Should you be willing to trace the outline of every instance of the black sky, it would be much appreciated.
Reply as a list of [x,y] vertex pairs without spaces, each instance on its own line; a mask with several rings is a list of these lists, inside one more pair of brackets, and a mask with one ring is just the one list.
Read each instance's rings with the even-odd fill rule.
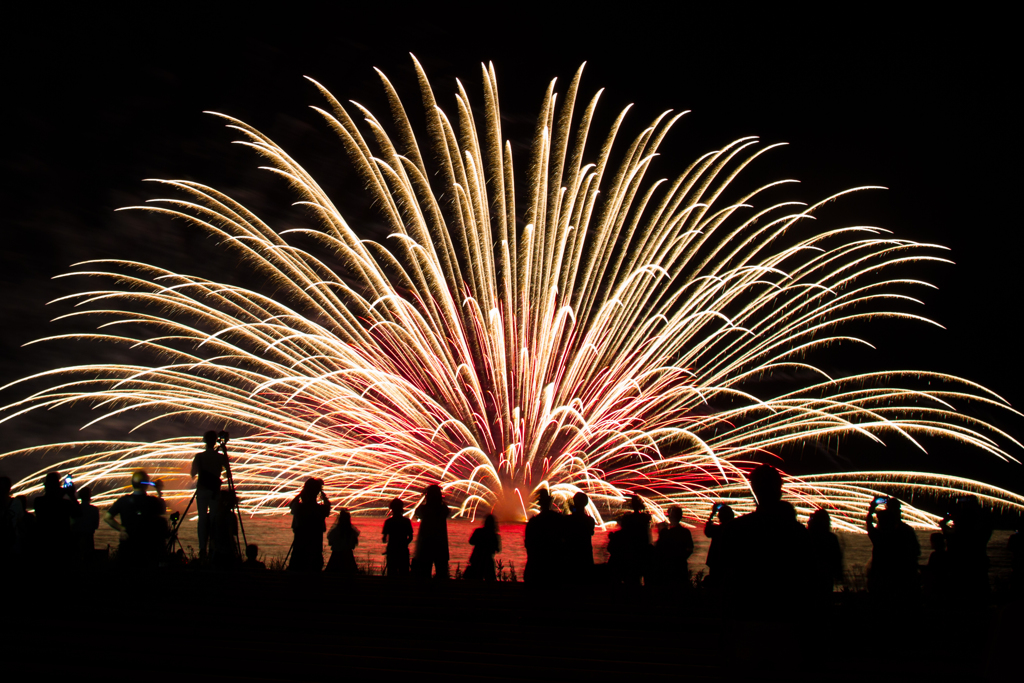
[[[159,195],[142,178],[186,177],[254,196],[272,185],[253,156],[228,143],[236,138],[204,110],[227,112],[259,127],[333,182],[342,198],[359,193],[344,185],[340,147],[310,109],[320,98],[302,76],[314,76],[342,100],[357,99],[384,117],[387,109],[373,66],[389,75],[412,109],[418,104],[408,52],[421,58],[443,107],[451,106],[456,76],[480,102],[480,61],[495,62],[508,135],[529,134],[547,82],[556,76],[566,83],[582,60],[588,62],[582,92],[606,87],[601,110],[607,118],[632,101],[631,132],[665,109],[691,109],[663,149],[662,175],[681,171],[693,157],[746,134],[791,145],[770,155],[764,177],[796,177],[803,183],[791,196],[811,201],[853,185],[882,185],[891,189],[845,200],[838,217],[848,223],[880,224],[902,237],[949,246],[956,265],[922,271],[940,290],[926,292],[923,313],[947,327],[945,331],[918,325],[881,325],[867,334],[879,347],[877,367],[922,367],[965,376],[995,390],[1017,406],[1024,405],[1015,336],[1022,236],[1015,202],[1020,178],[1014,92],[1019,92],[1019,61],[1008,22],[997,17],[903,16],[863,8],[836,15],[696,8],[682,3],[658,6],[626,3],[613,14],[584,5],[557,11],[507,3],[492,9],[478,3],[456,13],[438,5],[408,14],[390,5],[378,11],[349,11],[342,5],[284,6],[264,15],[167,8],[128,13],[23,9],[4,25],[4,105],[2,287],[5,324],[0,379],[5,382],[67,358],[21,343],[59,331],[44,303],[67,286],[48,280],[83,258],[126,257],[178,266],[193,254],[197,271],[217,264],[210,244],[181,234],[182,226],[113,213],[115,208]],[[34,438],[16,425],[0,426],[8,445]],[[1024,489],[1016,469],[981,473]],[[1000,424],[1018,435],[1024,419],[999,418]]]

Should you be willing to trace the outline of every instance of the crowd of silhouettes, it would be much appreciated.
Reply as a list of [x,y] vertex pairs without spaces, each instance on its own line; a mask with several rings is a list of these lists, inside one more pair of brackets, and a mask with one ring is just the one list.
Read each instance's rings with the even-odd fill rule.
[[[827,509],[813,510],[803,526],[792,503],[783,499],[783,478],[776,468],[762,464],[748,475],[755,509],[739,517],[727,502],[714,503],[702,531],[709,540],[703,588],[726,595],[777,596],[783,599],[829,600],[844,577],[843,552]],[[41,496],[12,496],[10,478],[0,476],[0,566],[45,569],[87,567],[99,561],[94,538],[101,519],[120,534],[116,562],[128,568],[151,568],[171,562],[178,528],[168,524],[161,483],[140,469],[131,474],[131,490],[103,511],[92,505],[90,488],[76,489],[71,478],[52,471],[45,476]],[[654,586],[662,590],[692,589],[689,561],[695,546],[679,507],[670,507],[664,520],[655,525],[643,498],[633,494],[608,536],[606,564],[594,565],[595,509],[586,493],[576,491],[562,512],[547,487],[536,492],[536,509],[523,531],[527,560],[523,579],[532,586],[603,583],[627,587]],[[873,547],[867,574],[867,592],[885,602],[912,604],[920,597],[982,602],[989,598],[988,547],[993,525],[973,495],[956,499],[930,538],[931,553],[922,567],[916,531],[902,519],[902,504],[896,497],[878,496],[868,504],[864,525]],[[426,487],[410,516],[402,499],[392,500],[381,530],[386,559],[384,574],[389,578],[450,578],[448,520],[452,513],[438,484]],[[290,505],[294,540],[284,563],[288,570],[355,576],[360,572],[354,554],[360,535],[348,509],[341,507],[328,533],[326,524],[332,510],[320,478],[308,478]],[[226,449],[217,450],[217,434],[205,434],[206,449],[194,458],[191,474],[198,479],[199,560],[215,567],[266,570],[254,543],[244,547],[245,561],[240,556],[236,493],[224,489],[219,474],[229,468]],[[494,556],[503,548],[496,518],[489,514],[468,540],[472,550],[462,578],[493,582],[499,575]],[[1019,531],[1010,537],[1014,589],[1021,591],[1024,548]],[[331,553],[324,567],[324,533]],[[416,535],[410,517],[420,521]]]

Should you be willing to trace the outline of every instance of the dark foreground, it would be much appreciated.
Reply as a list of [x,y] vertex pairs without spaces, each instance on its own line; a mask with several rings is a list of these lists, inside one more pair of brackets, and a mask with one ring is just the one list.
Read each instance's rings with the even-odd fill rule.
[[520,583],[475,584],[463,581],[408,583],[374,577],[358,578],[266,572],[257,574],[184,571],[145,576],[110,573],[8,580],[3,643],[7,681],[47,678],[165,681],[492,680],[540,681],[777,680],[819,681],[952,680],[1018,680],[1024,636],[1021,601],[977,609],[949,606],[902,611],[872,605],[863,594],[838,596],[834,605],[762,614],[731,607],[708,595],[676,597],[659,594],[572,589],[539,591]]

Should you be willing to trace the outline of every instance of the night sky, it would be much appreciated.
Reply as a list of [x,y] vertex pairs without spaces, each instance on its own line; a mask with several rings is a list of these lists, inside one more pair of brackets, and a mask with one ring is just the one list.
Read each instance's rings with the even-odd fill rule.
[[[587,61],[580,99],[604,87],[595,141],[622,107],[635,101],[621,145],[664,109],[691,110],[670,136],[651,178],[680,173],[694,157],[746,134],[790,145],[769,155],[746,182],[792,177],[803,181],[785,196],[810,202],[854,185],[882,185],[891,189],[847,198],[828,213],[834,223],[879,225],[899,237],[947,245],[955,265],[907,271],[939,285],[937,291],[919,291],[927,305],[919,312],[946,326],[945,331],[920,324],[879,324],[864,332],[880,349],[865,360],[871,368],[922,368],[966,376],[1024,407],[1015,336],[1022,237],[1016,205],[1021,143],[1011,122],[1020,77],[1007,22],[997,17],[976,18],[923,16],[902,19],[867,11],[838,16],[696,11],[680,3],[634,16],[591,15],[591,6],[552,14],[510,2],[488,12],[480,5],[456,15],[438,6],[408,16],[394,8],[372,14],[322,8],[252,17],[167,8],[135,15],[24,10],[3,25],[4,104],[2,287],[4,319],[0,373],[2,384],[39,369],[85,361],[82,349],[20,345],[67,329],[48,321],[65,310],[44,303],[85,285],[50,280],[78,260],[109,257],[129,258],[231,281],[213,243],[180,223],[113,210],[162,194],[143,178],[189,178],[220,188],[280,223],[295,220],[286,195],[251,153],[229,142],[237,138],[203,110],[226,112],[254,125],[289,149],[329,189],[344,213],[374,233],[373,214],[351,176],[341,145],[307,106],[322,101],[304,74],[319,80],[343,101],[353,98],[386,119],[386,100],[372,67],[380,67],[398,88],[409,110],[419,110],[409,51],[422,60],[442,108],[453,109],[456,76],[479,105],[481,60],[496,65],[506,136],[527,143],[547,82],[554,76],[566,85],[581,61]],[[983,478],[1024,491],[1021,471],[953,450],[942,456],[944,470]],[[50,439],[56,417],[0,424],[4,450]],[[985,414],[1019,437],[1024,418]],[[5,391],[3,403],[22,395]]]

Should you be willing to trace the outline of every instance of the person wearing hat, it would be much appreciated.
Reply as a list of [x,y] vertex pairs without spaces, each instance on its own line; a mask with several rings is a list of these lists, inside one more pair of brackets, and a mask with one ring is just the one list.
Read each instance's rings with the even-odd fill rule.
[[[167,534],[167,525],[163,516],[166,509],[162,496],[162,486],[160,482],[152,482],[144,470],[136,470],[131,477],[132,493],[120,498],[109,508],[103,512],[103,521],[121,534],[121,539],[118,550],[118,561],[130,566],[155,566],[159,561]],[[150,487],[155,488],[158,496],[149,496],[147,492]],[[119,523],[114,517],[120,517]]]

